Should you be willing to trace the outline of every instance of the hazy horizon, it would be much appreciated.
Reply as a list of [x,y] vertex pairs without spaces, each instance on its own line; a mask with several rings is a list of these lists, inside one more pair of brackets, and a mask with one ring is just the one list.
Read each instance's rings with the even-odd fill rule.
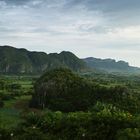
[[138,0],[116,0],[52,0],[0,0],[0,45],[8,45],[19,48],[25,48],[31,51],[43,51],[47,53],[51,53],[64,51],[68,51],[72,52],[76,55],[81,58],[89,57],[104,58],[110,58],[118,60],[123,60],[129,62],[133,66],[140,66],[140,14],[140,7],[139,9],[140,1]]

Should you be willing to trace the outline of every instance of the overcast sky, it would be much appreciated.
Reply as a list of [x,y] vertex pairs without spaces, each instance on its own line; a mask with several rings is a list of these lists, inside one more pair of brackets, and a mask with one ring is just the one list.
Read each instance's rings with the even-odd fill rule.
[[0,45],[11,45],[20,48],[27,48],[28,50],[43,51],[47,53],[54,52],[66,51],[70,51],[74,53],[81,58],[91,56],[101,58],[113,58],[117,60],[123,60],[127,61],[132,65],[136,66],[140,66],[140,0],[0,0]]

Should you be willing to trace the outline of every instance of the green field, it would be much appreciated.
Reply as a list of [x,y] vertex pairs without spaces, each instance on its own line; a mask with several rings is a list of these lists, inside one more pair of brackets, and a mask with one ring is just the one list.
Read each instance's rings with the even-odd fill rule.
[[[6,94],[4,95],[12,96],[15,91],[18,92],[18,96],[16,95],[13,96],[15,97],[10,98],[9,96],[8,99],[4,100],[4,105],[1,109],[0,107],[0,126],[5,128],[9,128],[17,126],[22,120],[20,117],[21,112],[28,108],[28,105],[31,98],[31,97],[30,93],[28,96],[28,93],[32,88],[33,87],[31,78],[25,77],[20,78],[16,76],[1,76],[1,79],[6,82],[5,83],[6,85],[11,84],[16,84],[21,86],[20,89],[4,89],[2,90],[1,88],[0,92]],[[20,94],[21,92],[21,96]],[[12,95],[10,95],[11,93]]]

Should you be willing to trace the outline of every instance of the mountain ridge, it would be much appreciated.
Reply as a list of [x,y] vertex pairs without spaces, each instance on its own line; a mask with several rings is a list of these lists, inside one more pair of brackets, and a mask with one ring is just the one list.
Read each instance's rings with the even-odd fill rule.
[[[0,73],[37,73],[41,73],[47,70],[48,69],[50,69],[62,67],[66,67],[71,69],[74,71],[79,71],[83,69],[86,69],[86,64],[80,59],[70,52],[61,52],[60,54],[54,53],[48,54],[43,52],[29,51],[23,48],[19,49],[20,48],[16,48],[9,46],[0,46]],[[73,63],[74,62],[76,63]]]
[[122,61],[123,60],[117,61],[111,58],[105,59],[96,58],[92,57],[88,57],[83,59],[78,58],[76,55],[71,52],[67,51],[63,51],[59,53],[52,53],[48,54],[44,52],[30,51],[24,48],[17,48],[10,46],[6,45],[4,46],[0,46],[0,73],[3,74],[40,74],[48,70],[63,67],[68,68],[76,72],[83,72],[96,71],[112,73],[125,73],[140,74],[140,68],[136,67],[130,66],[128,62]]
[[87,58],[82,59],[85,63],[86,61],[87,67],[88,65],[91,69],[95,69],[93,68],[108,72],[121,72],[136,73],[140,73],[140,68],[138,67],[130,66],[128,62],[121,60],[117,61],[114,59],[109,58],[105,59],[91,57],[87,57]]

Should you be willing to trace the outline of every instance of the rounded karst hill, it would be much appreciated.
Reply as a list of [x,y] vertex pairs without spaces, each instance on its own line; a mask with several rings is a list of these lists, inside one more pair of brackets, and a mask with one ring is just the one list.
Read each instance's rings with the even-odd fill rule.
[[36,104],[38,108],[39,107],[44,108],[48,108],[52,110],[58,111],[58,110],[66,112],[75,111],[85,110],[89,107],[91,96],[90,88],[90,84],[85,80],[76,74],[74,74],[71,70],[63,68],[59,68],[61,69],[57,69],[46,72],[43,76],[40,77],[35,84],[35,93],[33,96],[32,103]]

